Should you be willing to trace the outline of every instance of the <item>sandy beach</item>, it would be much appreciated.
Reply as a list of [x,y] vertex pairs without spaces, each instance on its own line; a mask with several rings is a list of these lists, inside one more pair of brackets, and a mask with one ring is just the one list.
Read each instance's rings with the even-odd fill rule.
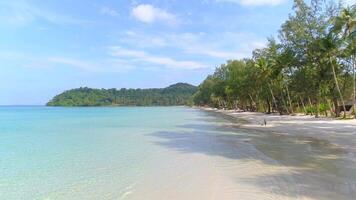
[[[215,119],[224,119],[215,126],[199,124],[190,124],[184,127],[187,131],[181,132],[170,131],[154,135],[156,143],[167,148],[164,154],[158,159],[171,160],[170,163],[162,163],[160,169],[154,168],[150,169],[153,173],[137,188],[138,192],[131,195],[126,199],[197,199],[228,200],[232,199],[253,200],[277,199],[284,200],[349,200],[356,195],[355,152],[356,120],[343,121],[328,119],[318,119],[308,116],[289,116],[269,115],[258,113],[226,111],[209,109],[204,109],[208,115]],[[261,126],[265,119],[268,126]]]
[[[253,112],[238,112],[231,110],[216,110],[207,108],[206,110],[221,113],[235,118],[241,120],[241,123],[234,125],[239,127],[239,128],[255,130],[266,132],[272,132],[289,135],[298,136],[308,136],[326,140],[342,148],[346,148],[356,154],[356,119],[345,120],[341,120],[329,118],[315,118],[314,116],[306,115],[298,115],[292,116],[290,115],[268,114]],[[266,120],[266,126],[264,123]]]
[[[241,112],[204,108],[203,110],[230,118],[231,123],[221,125],[233,127],[239,130],[243,130],[255,136],[246,138],[245,142],[253,145],[258,151],[257,156],[249,160],[239,161],[241,166],[245,166],[249,170],[238,169],[241,173],[234,173],[238,183],[236,187],[246,186],[246,180],[254,180],[252,186],[250,181],[248,182],[250,194],[239,196],[245,199],[352,199],[356,194],[356,120],[341,120],[322,118],[317,119],[311,116],[291,116],[275,114],[268,114],[248,112]],[[239,144],[236,141],[232,141],[238,149]],[[262,157],[259,153],[263,153]]]

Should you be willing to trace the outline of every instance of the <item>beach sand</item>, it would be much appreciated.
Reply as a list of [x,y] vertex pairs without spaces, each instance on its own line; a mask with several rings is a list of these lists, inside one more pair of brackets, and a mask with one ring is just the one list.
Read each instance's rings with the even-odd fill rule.
[[[224,174],[234,178],[234,182],[222,181],[224,184],[217,186],[216,191],[220,198],[210,198],[214,199],[331,199],[341,199],[350,200],[356,198],[356,120],[341,120],[321,118],[317,119],[311,116],[293,116],[247,112],[239,112],[222,110],[204,109],[210,112],[232,117],[231,123],[221,125],[236,128],[236,132],[243,131],[251,135],[244,140],[229,138],[229,143],[234,145],[234,153],[240,156],[246,154],[248,159],[233,159],[234,165]],[[248,148],[241,143],[243,142],[254,145]],[[228,180],[227,176],[222,176],[219,180]],[[231,189],[226,191],[226,187]]]
[[[268,114],[253,112],[238,112],[230,110],[214,110],[217,112],[225,114],[236,118],[245,122],[238,125],[240,129],[242,128],[267,132],[273,132],[296,136],[308,136],[320,139],[326,140],[340,147],[356,153],[356,119],[345,120],[341,120],[329,118],[315,118],[314,116],[306,115],[298,115],[294,116],[274,114]],[[264,125],[264,121],[266,121],[266,126]]]
[[[336,200],[352,200],[356,195],[356,164],[355,156],[356,120],[348,120],[316,119],[310,116],[290,116],[268,115],[260,113],[226,111],[209,109],[205,109],[216,118],[232,118],[221,123],[218,128],[209,126],[205,129],[203,125],[192,125],[188,126],[192,131],[188,133],[182,132],[177,133],[171,132],[157,134],[155,139],[156,143],[167,148],[154,163],[164,160],[158,169],[156,164],[152,166],[143,181],[137,185],[135,191],[126,198],[132,200],[147,199],[193,200],[198,199],[221,200],[233,200],[237,199],[246,200]],[[208,133],[215,130],[220,131],[218,135]],[[261,126],[265,119],[268,126]]]

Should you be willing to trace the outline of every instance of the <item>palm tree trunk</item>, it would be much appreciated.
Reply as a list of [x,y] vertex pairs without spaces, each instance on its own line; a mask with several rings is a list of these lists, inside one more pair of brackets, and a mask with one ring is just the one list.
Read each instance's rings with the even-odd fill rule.
[[333,97],[333,105],[335,112],[335,117],[339,117],[340,115],[340,111],[338,102],[337,97]]
[[253,106],[256,106],[256,102],[255,102],[250,94],[247,95],[249,96],[252,103],[251,106],[251,110]]
[[312,110],[313,106],[313,105],[309,96],[308,98],[310,106],[311,110],[310,108],[311,112],[311,115],[313,115],[313,108]]
[[335,70],[334,65],[333,65],[330,57],[329,59],[332,69],[334,78],[336,86],[337,89],[340,96],[340,97],[342,104],[344,112],[343,118],[346,118],[346,110],[345,103],[343,97],[343,96],[339,87],[339,86]]
[[307,116],[307,111],[303,100],[300,96],[300,100],[303,107],[304,112]]
[[286,88],[287,94],[290,108],[290,112],[293,113],[294,113],[292,103],[290,96],[289,90],[287,85],[285,86]]
[[272,107],[270,102],[268,98],[266,99],[268,108],[268,114],[272,113],[271,112],[271,107]]
[[326,99],[327,102],[329,107],[330,113],[332,116],[335,116],[335,114],[333,110],[333,108],[331,104],[330,100]]
[[319,118],[319,99],[317,95],[316,100],[316,110],[315,117],[318,118]]
[[[274,94],[273,93],[272,89],[270,84],[268,82],[268,86],[272,97],[272,100],[276,109],[278,109]],[[272,113],[273,111],[273,106],[272,108]]]
[[356,105],[356,90],[355,75],[355,69],[356,67],[355,62],[355,58],[353,55],[352,57],[351,60],[352,58],[353,72],[353,110],[354,118],[356,118],[356,107],[355,109]]
[[[287,104],[284,97],[283,92],[282,93],[281,98],[283,102],[283,104],[288,114],[290,114],[290,112],[288,108]],[[283,90],[282,89],[282,91],[283,91]]]
[[255,99],[256,99],[255,104],[256,102],[256,112],[258,112],[260,108],[260,102],[258,94],[256,94]]

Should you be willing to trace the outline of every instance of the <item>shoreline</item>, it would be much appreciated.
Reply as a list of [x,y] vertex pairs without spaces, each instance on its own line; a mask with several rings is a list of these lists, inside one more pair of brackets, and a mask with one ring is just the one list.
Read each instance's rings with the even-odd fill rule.
[[[333,144],[346,150],[356,155],[356,119],[341,120],[330,118],[316,118],[313,116],[296,114],[295,116],[289,115],[279,115],[278,113],[268,114],[256,112],[240,112],[233,110],[224,110],[202,107],[195,107],[203,111],[218,113],[240,121],[243,123],[232,123],[231,126],[241,129],[252,130],[262,133],[271,133],[294,136],[311,137],[318,139],[326,140]],[[266,125],[264,125],[264,121],[266,121]]]
[[[0,142],[4,155],[12,155],[4,158],[4,183],[0,189],[5,194],[4,199],[45,198],[68,199],[115,199],[135,200],[148,199],[193,200],[197,199],[224,200],[257,200],[261,199],[296,200],[336,199],[349,200],[356,195],[356,155],[340,149],[327,142],[311,138],[284,136],[274,133],[278,121],[287,122],[277,118],[285,116],[268,115],[266,128],[261,126],[259,121],[267,116],[261,113],[234,113],[234,111],[218,111],[210,112],[186,107],[145,109],[123,110],[112,109],[110,113],[105,109],[94,109],[93,111],[64,109],[59,113],[40,107],[29,111],[25,108],[12,112],[4,111],[1,122],[8,125],[4,137]],[[35,174],[19,180],[17,174]],[[19,127],[18,122],[24,120],[29,123]],[[295,131],[285,132],[292,135]],[[42,185],[51,185],[50,189]],[[25,150],[18,150],[19,145]]]

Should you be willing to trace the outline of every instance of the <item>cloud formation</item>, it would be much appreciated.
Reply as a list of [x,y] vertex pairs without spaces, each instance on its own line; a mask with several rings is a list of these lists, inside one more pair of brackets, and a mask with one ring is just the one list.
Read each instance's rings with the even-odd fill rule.
[[152,6],[154,5],[148,4],[141,4],[136,6],[132,9],[131,14],[135,19],[144,23],[148,23],[161,22],[166,23],[170,25],[176,25],[178,24],[178,20],[175,15],[168,12],[159,8]]
[[0,21],[3,23],[15,25],[26,24],[38,20],[43,20],[53,24],[63,25],[64,24],[78,24],[87,23],[90,21],[80,19],[65,15],[59,14],[43,8],[38,7],[23,1],[3,1],[5,2],[0,2],[0,6],[3,8],[0,13]]
[[[230,59],[237,59],[249,57],[251,56],[251,52],[256,48],[262,48],[265,44],[265,38],[261,38],[251,33],[220,32],[216,33],[193,33],[189,32],[183,33],[157,33],[151,34],[140,32],[126,31],[126,33],[120,36],[120,41],[121,45],[135,48],[156,49],[169,49],[180,55],[195,56],[202,56],[208,59],[210,58],[214,59],[215,58],[220,59],[220,63]],[[211,63],[213,66],[215,63]]]
[[80,69],[92,71],[95,71],[99,68],[91,63],[86,62],[81,60],[68,58],[64,57],[49,57],[48,60],[48,62],[56,64],[62,64],[71,66],[76,67]]
[[125,58],[132,59],[132,61],[138,61],[142,63],[147,63],[162,66],[166,68],[177,69],[190,69],[190,70],[206,68],[206,67],[207,66],[202,63],[191,61],[184,60],[184,61],[174,59],[169,57],[159,56],[152,55],[144,51],[133,50],[124,48],[119,46],[114,46],[109,48],[110,50],[110,55],[111,55],[118,58]]
[[106,59],[98,61],[93,60],[73,58],[57,56],[58,57],[49,57],[46,59],[41,59],[47,62],[42,63],[43,64],[50,66],[65,66],[80,69],[85,71],[98,72],[120,72],[130,70],[136,67],[133,66],[125,60],[119,59]]
[[274,6],[279,5],[285,2],[285,0],[215,0],[218,2],[226,2],[237,3],[241,5],[248,6],[263,6],[265,5],[270,6]]
[[116,10],[112,8],[107,6],[103,6],[102,8],[101,6],[100,12],[101,14],[108,15],[113,17],[117,17],[119,14]]

